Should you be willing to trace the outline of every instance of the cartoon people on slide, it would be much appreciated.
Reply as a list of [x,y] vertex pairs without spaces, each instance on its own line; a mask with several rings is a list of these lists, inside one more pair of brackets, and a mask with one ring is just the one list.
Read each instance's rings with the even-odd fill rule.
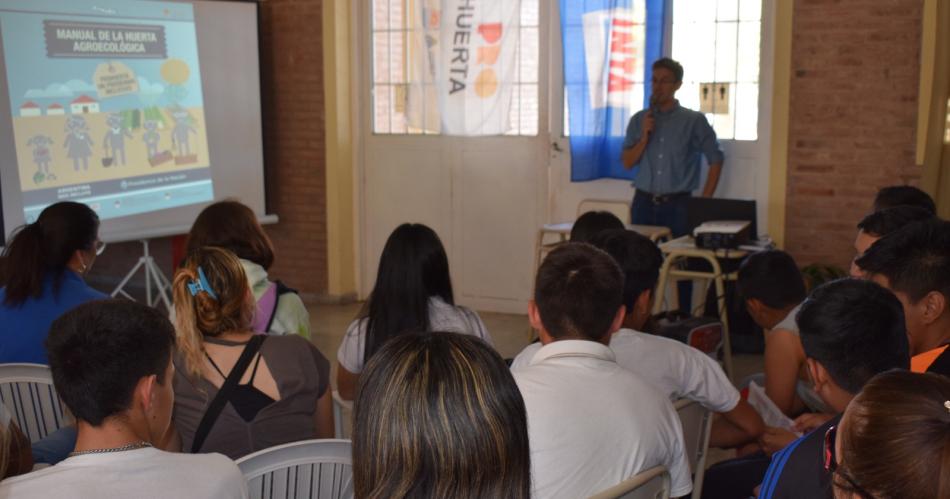
[[[28,139],[23,145],[31,151],[36,171],[32,176],[33,186],[55,178],[57,160],[69,159],[75,172],[89,172],[91,157],[100,155],[97,144],[101,147],[101,168],[110,168],[147,163],[153,168],[173,164],[177,166],[194,165],[199,161],[195,143],[202,133],[194,113],[201,114],[201,109],[185,108],[188,95],[187,82],[190,76],[189,65],[180,59],[168,59],[161,62],[160,71],[162,82],[151,84],[146,80],[139,79],[126,67],[133,81],[140,82],[124,94],[138,97],[139,105],[127,98],[112,100],[99,89],[101,102],[94,98],[96,87],[80,79],[68,82],[77,88],[70,95],[71,102],[36,103],[29,100],[21,105],[20,114],[15,117],[15,126],[25,120],[30,121]],[[53,150],[53,143],[59,144],[60,140],[55,130],[62,126],[61,155]],[[62,96],[58,95],[49,97],[36,97],[53,99]],[[45,128],[50,133],[41,133]]]
[[37,172],[34,176],[34,183],[39,183],[46,179],[55,180],[56,176],[50,171],[49,167],[52,160],[52,155],[50,147],[53,143],[53,138],[39,134],[30,138],[27,142],[27,146],[31,146],[34,164],[37,166]]
[[72,159],[74,170],[79,172],[79,163],[82,162],[84,172],[88,169],[88,160],[92,153],[92,149],[93,141],[90,136],[88,126],[84,117],[77,115],[73,115],[66,118],[65,131],[66,135],[63,147],[67,149],[67,157]]
[[[125,138],[133,138],[132,134],[124,126],[124,119],[119,113],[111,113],[105,122],[109,128],[105,135],[104,146],[107,155],[103,160],[103,166],[108,168],[111,164],[122,165],[126,165],[125,150]],[[111,155],[108,153],[111,147]]]

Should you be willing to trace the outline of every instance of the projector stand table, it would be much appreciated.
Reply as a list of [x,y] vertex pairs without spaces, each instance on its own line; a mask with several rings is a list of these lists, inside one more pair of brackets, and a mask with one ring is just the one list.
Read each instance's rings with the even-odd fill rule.
[[[709,250],[696,247],[691,237],[685,236],[658,245],[665,257],[661,268],[653,306],[653,315],[661,312],[667,284],[670,278],[685,278],[693,280],[698,279],[706,281],[713,280],[716,290],[719,314],[723,327],[723,360],[724,368],[729,379],[734,381],[731,344],[725,293],[725,280],[736,280],[736,273],[724,274],[717,258],[743,258],[748,252],[741,250]],[[674,263],[687,257],[700,258],[709,262],[713,269],[711,272],[695,271],[674,268]],[[676,296],[676,289],[672,295]]]
[[[172,309],[172,303],[168,295],[168,290],[171,289],[171,284],[161,271],[154,259],[149,252],[149,240],[141,240],[143,247],[143,256],[139,258],[138,262],[124,278],[111,294],[112,298],[120,294],[126,298],[134,300],[134,298],[126,292],[124,288],[130,280],[140,269],[144,267],[145,277],[146,303],[152,307],[156,306],[160,299],[168,311]],[[153,298],[153,288],[154,287],[155,295]]]

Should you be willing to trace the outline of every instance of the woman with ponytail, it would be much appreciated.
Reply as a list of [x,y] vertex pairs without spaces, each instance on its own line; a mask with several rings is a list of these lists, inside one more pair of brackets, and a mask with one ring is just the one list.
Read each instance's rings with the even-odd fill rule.
[[42,211],[36,222],[20,227],[3,251],[3,273],[7,281],[0,294],[0,363],[22,362],[48,364],[44,343],[51,323],[65,312],[80,304],[107,297],[86,284],[82,277],[91,267],[104,246],[98,238],[99,218],[93,210],[84,204],[72,202],[62,202],[51,205]]
[[329,362],[311,343],[297,335],[273,336],[255,334],[252,329],[255,301],[240,261],[233,253],[218,247],[201,247],[191,251],[176,274],[173,283],[177,353],[175,359],[175,405],[173,418],[184,452],[218,452],[235,459],[264,448],[295,441],[316,438],[333,438],[332,394],[329,389]]

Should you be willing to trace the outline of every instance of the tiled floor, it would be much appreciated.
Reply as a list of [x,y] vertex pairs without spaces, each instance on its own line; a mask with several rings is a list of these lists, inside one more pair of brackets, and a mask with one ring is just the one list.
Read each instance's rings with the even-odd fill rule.
[[[334,374],[336,367],[336,353],[347,327],[360,311],[362,303],[341,305],[308,305],[311,321],[312,341],[332,363]],[[513,358],[528,344],[528,323],[527,316],[523,314],[506,314],[487,312],[478,312],[491,335],[497,350],[505,358]],[[759,355],[750,355],[738,354],[733,356],[736,380],[741,380],[751,374],[762,371],[763,357]],[[711,449],[706,464],[712,464],[732,456],[732,452],[715,449]]]

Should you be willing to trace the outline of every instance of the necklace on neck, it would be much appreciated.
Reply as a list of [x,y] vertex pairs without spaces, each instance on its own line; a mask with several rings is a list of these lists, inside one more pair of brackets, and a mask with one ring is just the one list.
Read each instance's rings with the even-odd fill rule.
[[150,443],[145,441],[140,441],[127,444],[117,447],[92,449],[80,451],[75,451],[68,454],[69,457],[92,454],[99,454],[120,452],[139,449],[153,446]]

